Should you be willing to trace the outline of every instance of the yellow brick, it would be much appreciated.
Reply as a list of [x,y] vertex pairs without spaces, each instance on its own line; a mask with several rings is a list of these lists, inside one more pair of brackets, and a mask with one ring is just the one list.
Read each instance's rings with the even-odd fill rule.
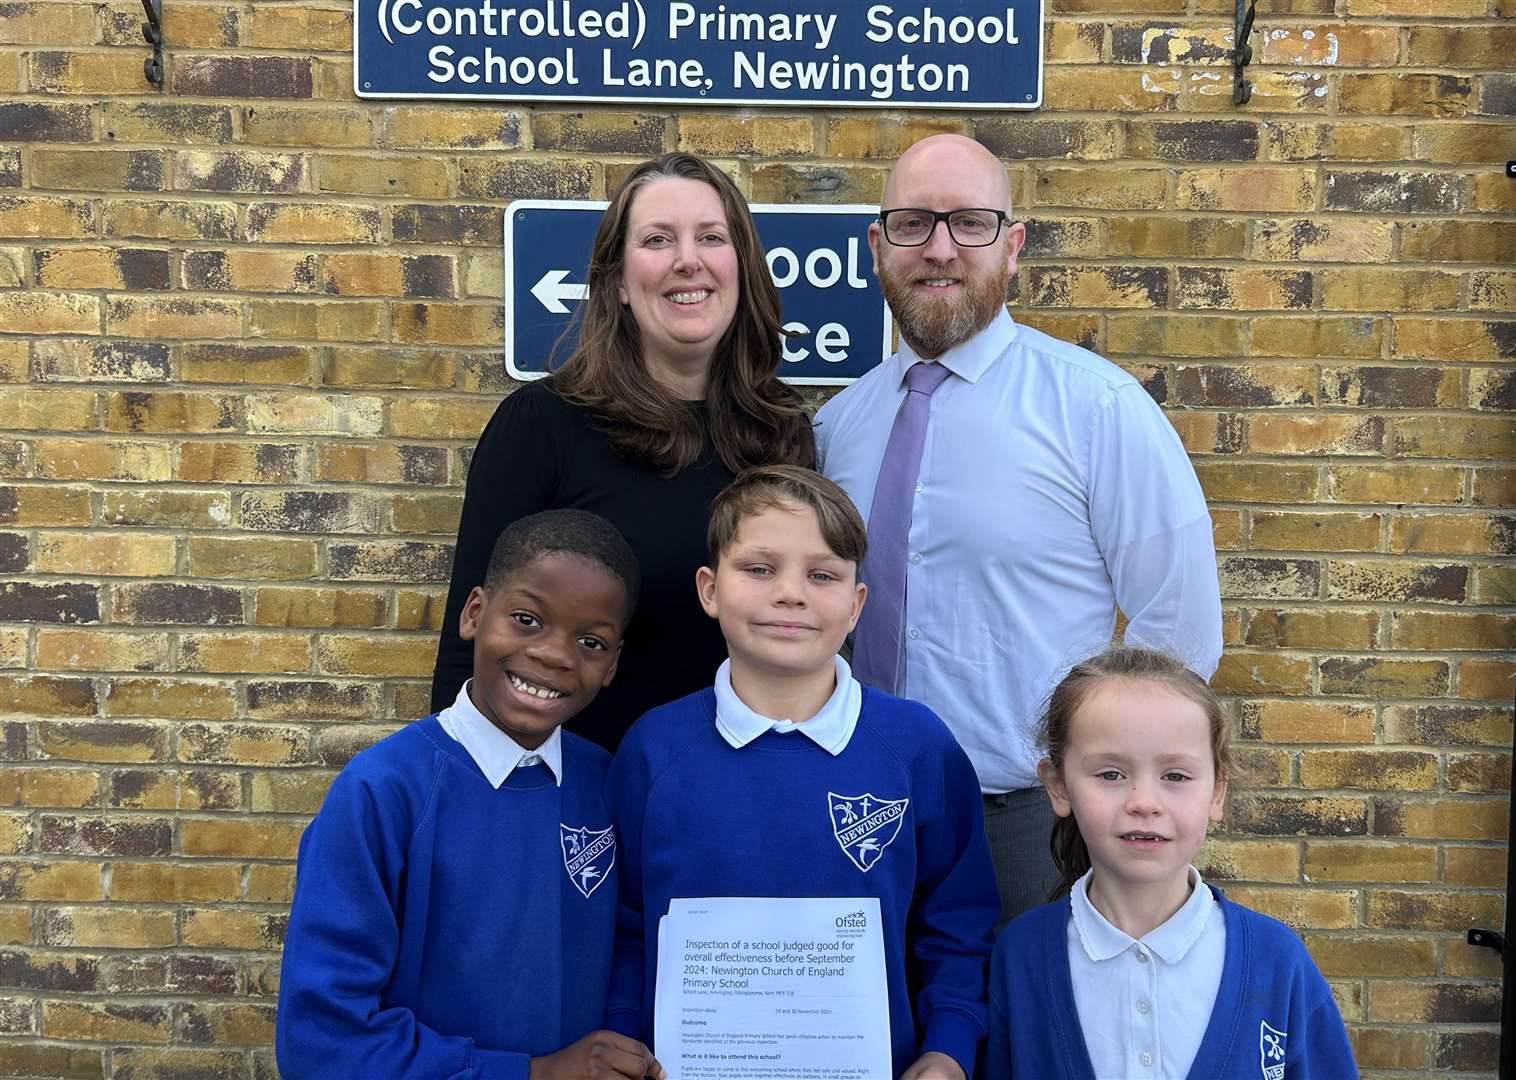
[[257,8],[252,11],[249,29],[242,45],[257,49],[288,49],[322,51],[342,51],[351,47],[352,39],[351,16],[349,12],[301,8]]
[[215,819],[182,819],[179,824],[182,851],[187,856],[294,859],[304,823],[250,820],[241,821],[223,817]]
[[[1400,358],[1446,361],[1508,360],[1513,354],[1512,324],[1462,319],[1423,319],[1397,317],[1394,321],[1395,344],[1393,353]],[[1458,277],[1439,273],[1436,282],[1439,292],[1438,307],[1456,307]]]
[[1255,166],[1248,168],[1213,168],[1181,170],[1176,177],[1175,205],[1182,209],[1203,210],[1300,211],[1312,209],[1316,195],[1316,175],[1313,169],[1289,167],[1270,168]]
[[[850,159],[896,158],[908,147],[930,135],[944,133],[963,134],[965,125],[958,119],[924,117],[833,116],[827,120],[826,147],[828,156]],[[1052,23],[1055,33],[1069,24]]]
[[1318,486],[1318,471],[1315,467],[1284,464],[1226,463],[1201,462],[1196,464],[1196,473],[1209,501],[1309,502],[1314,500]]
[[1205,878],[1219,880],[1292,883],[1299,879],[1299,844],[1293,841],[1241,839],[1221,839],[1213,837],[1206,841],[1196,862]]
[[1509,554],[1512,541],[1508,519],[1476,514],[1420,514],[1397,517],[1392,522],[1390,549],[1398,553],[1495,554]]
[[396,606],[395,628],[400,629],[436,631],[440,630],[444,614],[445,597],[439,593],[432,593],[404,590],[396,594]]
[[[1343,113],[1408,116],[1451,117],[1464,115],[1467,110],[1470,88],[1468,79],[1432,74],[1364,74],[1345,76],[1340,87],[1340,108]],[[1353,8],[1372,7],[1372,0],[1354,0]],[[1421,6],[1416,14],[1423,17],[1430,12]],[[1458,0],[1466,6],[1478,0]]]
[[1312,750],[1302,754],[1300,766],[1301,785],[1308,789],[1363,789],[1376,791],[1425,790],[1436,786],[1438,762],[1435,754],[1407,751],[1374,750]]
[[99,334],[101,330],[101,302],[98,297],[74,293],[46,293],[29,291],[16,293],[0,294],[0,330],[9,333],[54,334]]
[[255,864],[249,867],[245,898],[248,902],[263,903],[289,904],[292,899],[295,880],[295,867],[286,865]]
[[1350,551],[1372,551],[1378,548],[1384,518],[1376,514],[1331,513],[1317,514],[1298,512],[1257,510],[1251,516],[1250,546],[1254,549],[1270,550],[1343,552]]
[[1337,890],[1242,886],[1234,886],[1228,890],[1228,897],[1238,904],[1261,911],[1297,929],[1346,929],[1358,926],[1357,907],[1360,894],[1357,890]]
[[297,635],[243,634],[187,634],[181,640],[181,664],[184,671],[220,673],[295,673],[309,670],[311,651],[309,638]]
[[1310,661],[1270,653],[1233,651],[1223,655],[1211,683],[1219,692],[1231,694],[1268,694],[1303,693],[1309,689]]
[[285,916],[249,911],[207,908],[187,910],[184,914],[181,944],[200,948],[267,949],[277,948],[282,940]]
[[94,392],[85,390],[38,388],[30,386],[25,388],[0,390],[0,427],[12,430],[47,430],[74,431],[89,430],[96,427],[97,396]]
[[385,625],[387,600],[384,592],[376,590],[309,588],[266,587],[256,590],[254,601],[254,620],[258,625],[323,628],[334,627],[379,627]]
[[194,682],[169,679],[131,678],[112,679],[104,704],[105,714],[112,717],[135,716],[153,719],[172,718],[214,719],[227,717],[233,714],[236,704],[232,685],[209,682]]
[[1103,114],[1165,112],[1176,110],[1183,87],[1182,73],[1177,70],[1152,68],[1142,71],[1128,71],[1109,66],[1090,69],[1049,67],[1044,74],[1044,101],[1057,103],[1059,108],[1068,111],[1089,111]]
[[1260,701],[1244,706],[1244,725],[1249,737],[1256,737],[1270,743],[1371,743],[1374,739],[1374,710],[1367,706],[1339,705],[1305,701]]
[[120,901],[135,902],[183,903],[233,901],[239,898],[241,872],[239,867],[232,865],[202,865],[160,862],[118,862],[113,865],[111,889],[111,899]]
[[371,301],[276,300],[249,300],[247,307],[249,337],[283,340],[342,341],[380,341],[386,336],[384,304]]
[[306,478],[306,448],[291,444],[242,444],[218,441],[185,443],[180,447],[178,467],[174,479],[192,483],[294,483]]
[[1252,338],[1249,350],[1250,355],[1264,357],[1301,357],[1315,359],[1330,357],[1380,357],[1384,333],[1380,319],[1364,316],[1311,319],[1276,317],[1253,321],[1251,328]]
[[1376,1028],[1356,1028],[1351,1032],[1353,1053],[1357,1066],[1366,1069],[1387,1069],[1423,1071],[1427,1063],[1429,1038],[1426,1032]]
[[419,438],[476,439],[497,407],[497,402],[447,398],[411,398],[394,403],[390,410],[389,434],[402,438]]
[[75,671],[146,671],[163,670],[168,665],[170,646],[168,635],[163,633],[140,633],[77,629],[55,629],[43,627],[37,631],[37,663],[41,669],[63,669]]
[[326,771],[310,772],[304,770],[296,772],[255,771],[251,779],[251,809],[256,812],[314,814],[320,807],[335,774]]
[[364,638],[324,635],[318,646],[318,661],[320,670],[332,674],[401,677],[429,677],[433,670],[436,655],[434,643],[422,638]]
[[1461,496],[1463,476],[1462,469],[1431,466],[1379,467],[1375,466],[1334,466],[1327,469],[1327,491],[1337,503],[1400,504],[1433,504],[1458,502]]
[[767,158],[813,155],[815,146],[813,123],[808,116],[790,116],[763,114],[750,117],[735,117],[703,112],[690,112],[680,117],[678,143],[680,150],[707,156],[752,155]]
[[499,305],[429,303],[425,304],[396,304],[393,309],[393,333],[396,341],[412,344],[470,345],[499,346],[503,340],[503,311]]
[[316,544],[306,540],[265,538],[249,539],[235,538],[191,537],[188,547],[188,572],[196,577],[287,580],[305,578],[314,575],[316,566]]
[[422,106],[392,106],[386,109],[385,143],[396,148],[419,149],[453,148],[475,150],[509,150],[519,145],[523,120],[520,114],[487,105],[477,108],[426,105]]
[[1384,449],[1385,430],[1383,418],[1375,416],[1328,415],[1324,416],[1253,416],[1248,421],[1248,449],[1259,454],[1358,456],[1381,456]]
[[167,947],[175,943],[174,917],[172,912],[126,908],[113,904],[108,906],[53,908],[45,911],[41,941],[47,945],[92,948],[116,948],[139,949]]
[[1461,417],[1424,416],[1399,418],[1394,423],[1391,450],[1398,457],[1488,459],[1507,461],[1516,455],[1516,428],[1504,417]]
[[1447,884],[1487,888],[1501,888],[1505,885],[1507,869],[1507,859],[1504,847],[1497,848],[1477,847],[1457,847],[1449,845],[1445,848],[1444,861],[1444,880]]
[[[398,350],[392,347],[333,347],[327,351],[327,357],[322,374],[322,384],[328,386],[361,388],[392,387],[407,389],[452,388],[457,379],[458,360],[455,354],[431,349],[410,349]],[[329,269],[333,260],[328,260]]]
[[1038,169],[1034,189],[1034,201],[1036,206],[1068,206],[1107,209],[1160,209],[1164,204],[1167,176],[1166,170],[1131,168],[1108,171],[1056,168]]
[[1432,941],[1399,935],[1330,936],[1307,934],[1305,940],[1310,953],[1324,975],[1335,978],[1365,975],[1382,976],[1429,976],[1436,973],[1436,961]]
[[1486,701],[1507,700],[1512,698],[1512,692],[1516,685],[1516,662],[1506,660],[1468,658],[1459,663],[1458,697],[1466,699]]
[[50,858],[47,862],[41,863],[12,859],[0,860],[0,892],[7,900],[24,901],[93,901],[103,899],[102,864],[98,863]]
[[272,766],[300,764],[309,757],[310,734],[302,728],[259,724],[238,723],[234,724],[187,724],[180,732],[178,756],[183,761]]
[[247,404],[249,430],[261,433],[286,433],[310,435],[375,435],[380,432],[383,418],[383,401],[376,397],[283,393],[250,396]]
[[112,1042],[166,1043],[170,1040],[172,1031],[172,1012],[167,1005],[142,1005],[52,1001],[43,1003],[42,1034],[47,1038]]
[[106,311],[106,330],[110,334],[150,338],[236,338],[242,335],[242,304],[237,301],[214,299],[194,299],[134,297],[111,300]]
[[1456,309],[1460,300],[1460,280],[1457,275],[1439,271],[1355,267],[1350,269],[1331,268],[1318,271],[1316,276],[1321,288],[1321,307],[1330,310],[1393,312]]

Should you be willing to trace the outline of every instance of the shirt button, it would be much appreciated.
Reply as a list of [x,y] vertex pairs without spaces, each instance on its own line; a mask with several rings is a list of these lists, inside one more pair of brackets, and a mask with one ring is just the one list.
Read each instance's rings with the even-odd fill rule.
[[1150,1012],[1151,1006],[1149,1002],[1145,999],[1139,999],[1135,1005],[1136,1009],[1141,1013],[1146,1014]]
[[913,639],[919,639],[920,635],[920,629],[912,627],[909,631],[909,636]]
[[1148,957],[1146,953],[1140,949],[1134,952],[1134,959],[1140,963],[1147,963]]
[[1141,1064],[1146,1067],[1152,1065],[1153,1059],[1152,1053],[1148,1051],[1143,1051],[1140,1055],[1139,1059]]
[[924,492],[924,484],[918,481],[915,485],[914,490],[915,494],[920,494]]
[[911,564],[920,564],[922,561],[922,555],[919,553],[912,553],[910,557]]

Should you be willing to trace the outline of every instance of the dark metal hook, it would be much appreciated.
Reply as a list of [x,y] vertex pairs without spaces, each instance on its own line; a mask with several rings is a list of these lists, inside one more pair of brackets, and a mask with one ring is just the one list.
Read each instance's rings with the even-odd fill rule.
[[161,89],[164,83],[162,16],[162,0],[141,0],[147,21],[142,25],[142,32],[145,40],[153,46],[153,54],[144,61],[144,71],[146,79],[153,85]]
[[1237,0],[1235,17],[1233,62],[1234,70],[1234,87],[1233,100],[1236,105],[1246,104],[1252,96],[1253,86],[1244,76],[1244,70],[1253,58],[1253,50],[1248,42],[1256,17],[1256,0]]

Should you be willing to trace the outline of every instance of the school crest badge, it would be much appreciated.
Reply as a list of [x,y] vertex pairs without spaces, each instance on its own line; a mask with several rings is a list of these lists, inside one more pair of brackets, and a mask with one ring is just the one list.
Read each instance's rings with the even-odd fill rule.
[[1285,1065],[1287,1033],[1273,1028],[1265,1021],[1260,1021],[1260,1066],[1264,1080],[1283,1080],[1285,1073]]
[[596,830],[580,827],[576,828],[560,823],[560,839],[566,872],[577,889],[588,899],[608,877],[615,861],[615,837],[611,828]]
[[850,796],[828,792],[828,805],[835,838],[848,858],[863,872],[870,870],[898,835],[908,805],[909,799],[890,800],[877,798],[872,793]]

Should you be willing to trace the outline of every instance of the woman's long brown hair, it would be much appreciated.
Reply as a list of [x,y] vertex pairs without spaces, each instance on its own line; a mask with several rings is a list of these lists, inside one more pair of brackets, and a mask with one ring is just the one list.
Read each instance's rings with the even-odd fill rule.
[[642,187],[664,177],[691,179],[711,185],[721,199],[737,261],[740,293],[732,323],[715,348],[707,380],[705,418],[716,454],[733,473],[758,464],[815,465],[814,437],[799,394],[778,380],[782,329],[779,299],[746,201],[724,172],[692,154],[671,153],[638,165],[620,186],[604,214],[594,240],[588,274],[588,297],[579,306],[579,342],[552,382],[562,397],[592,412],[618,452],[672,475],[697,461],[705,441],[700,418],[681,399],[663,387],[646,370],[636,318],[618,299],[631,204]]
[[[1130,646],[1115,646],[1074,666],[1053,691],[1044,708],[1037,740],[1054,769],[1061,773],[1068,744],[1070,728],[1076,712],[1098,686],[1111,680],[1156,682],[1198,705],[1207,717],[1217,783],[1235,778],[1239,771],[1231,749],[1230,726],[1219,697],[1207,683],[1172,656],[1154,650]],[[1063,897],[1092,866],[1088,850],[1073,814],[1055,819],[1050,841],[1051,855],[1060,875],[1051,897]]]

